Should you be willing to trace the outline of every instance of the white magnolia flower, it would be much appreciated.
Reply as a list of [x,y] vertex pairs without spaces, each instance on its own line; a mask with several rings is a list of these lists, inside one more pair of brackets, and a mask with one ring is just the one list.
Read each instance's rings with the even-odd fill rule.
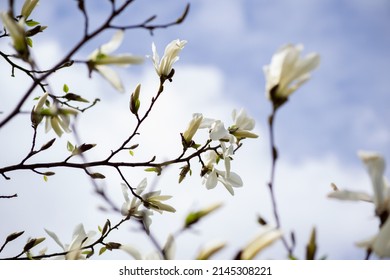
[[388,217],[386,221],[384,224],[383,224],[378,234],[368,240],[362,241],[357,243],[356,245],[363,248],[372,250],[378,257],[382,258],[386,257],[390,257],[390,220]]
[[234,135],[237,139],[248,138],[256,138],[259,136],[258,135],[250,131],[254,129],[255,125],[255,121],[254,119],[249,117],[244,109],[242,109],[239,111],[233,110],[232,115],[232,116],[234,123],[230,128],[229,126],[229,132]]
[[30,15],[36,6],[38,4],[39,0],[25,0],[25,1],[22,7],[21,14],[22,17],[27,20]]
[[[132,200],[129,199],[128,188],[125,184],[122,184],[122,191],[125,201],[122,206],[121,211],[122,215],[127,216],[131,216],[142,221],[146,230],[149,231],[150,226],[152,222],[151,215],[152,217],[153,213],[151,210],[145,209],[140,210],[139,208],[142,203],[143,202],[136,197],[133,197]],[[145,189],[147,185],[147,180],[145,177],[139,184],[136,189],[135,193],[140,196]]]
[[224,171],[218,170],[215,166],[219,157],[218,156],[215,151],[211,151],[206,154],[205,167],[207,171],[204,175],[203,183],[207,189],[211,189],[215,188],[218,182],[222,183],[232,196],[235,193],[233,188],[238,187],[242,187],[243,183],[240,176],[234,172],[230,172],[230,161],[227,165],[225,162],[225,167],[228,170]]
[[120,79],[117,73],[106,65],[127,66],[133,64],[139,64],[143,62],[143,57],[127,54],[109,55],[113,52],[121,45],[124,37],[124,33],[122,30],[118,30],[113,36],[111,40],[108,43],[104,44],[90,54],[88,58],[88,64],[90,71],[95,70],[105,78],[115,88],[120,92],[124,92],[124,88]]
[[378,257],[390,257],[390,220],[389,216],[390,210],[390,187],[387,183],[385,176],[384,178],[385,164],[385,160],[379,153],[367,151],[359,151],[358,155],[365,165],[368,171],[372,184],[374,194],[370,195],[365,193],[346,190],[336,190],[328,195],[328,197],[344,200],[359,201],[365,201],[374,203],[376,215],[381,219],[381,226],[378,234],[368,240],[362,241],[357,243],[357,246],[372,250]]
[[163,56],[160,61],[159,56],[157,52],[156,47],[154,43],[152,45],[152,51],[153,53],[152,60],[156,71],[159,76],[164,78],[168,77],[171,73],[172,69],[174,63],[179,60],[179,54],[184,47],[188,41],[176,39],[178,40],[174,40],[167,45]]
[[362,192],[358,192],[346,190],[338,190],[333,192],[328,195],[328,197],[335,198],[343,200],[349,200],[354,201],[358,200],[371,202],[375,203],[376,213],[378,216],[386,211],[390,212],[390,188],[387,184],[386,179],[384,176],[385,164],[384,158],[379,154],[375,152],[363,151],[359,151],[358,155],[361,159],[365,165],[368,171],[372,184],[374,194],[370,195]]
[[280,100],[286,100],[289,96],[291,94],[305,82],[310,78],[310,72],[318,66],[320,61],[320,56],[316,53],[311,53],[302,58],[300,56],[303,49],[303,45],[293,45],[289,44],[279,49],[273,56],[270,64],[263,67],[266,80],[266,93],[268,98],[273,101]]
[[262,232],[245,247],[242,251],[240,257],[240,259],[245,260],[250,260],[254,258],[261,251],[269,246],[282,237],[283,234],[281,230],[275,228],[269,227],[268,227]]
[[25,22],[24,18],[21,18],[17,23],[8,13],[4,12],[1,12],[0,15],[1,19],[13,42],[13,46],[16,51],[24,58],[28,58],[28,49],[25,32],[24,26]]
[[40,97],[36,106],[34,106],[32,111],[31,118],[34,127],[37,127],[44,117],[45,119],[45,129],[46,133],[53,129],[58,136],[61,137],[64,131],[68,133],[71,132],[70,127],[70,115],[76,116],[78,112],[72,109],[68,108],[57,107],[57,104],[53,103],[50,107],[44,107],[47,101],[48,93],[46,93]]
[[[141,196],[144,201],[142,201],[138,198],[134,196],[132,200],[129,199],[128,187],[122,183],[122,190],[125,201],[122,206],[121,211],[122,215],[127,216],[131,216],[137,219],[142,220],[146,230],[148,231],[152,221],[150,217],[153,213],[151,210],[158,212],[162,215],[163,211],[172,212],[177,211],[171,206],[162,202],[172,198],[172,196],[166,195],[161,195],[161,191],[155,191],[143,194],[144,191],[147,185],[147,180],[145,177],[140,183],[134,192],[139,196]],[[140,209],[141,204],[148,209]]]
[[194,114],[192,119],[189,124],[186,130],[183,134],[183,137],[187,144],[190,144],[192,140],[192,139],[199,128],[201,124],[203,119],[203,115],[199,113],[195,113],[197,114]]
[[161,195],[161,191],[159,190],[160,191],[155,191],[147,193],[143,195],[142,196],[145,201],[144,206],[160,213],[161,215],[163,211],[172,212],[172,213],[176,212],[175,208],[167,204],[166,204],[162,202],[172,198],[172,196],[168,195]]
[[209,118],[203,118],[201,123],[199,127],[199,129],[203,129],[207,128],[209,131],[209,136],[211,140],[217,141],[222,140],[231,142],[233,141],[233,137],[225,127],[224,123],[220,120],[213,119]]
[[82,248],[89,245],[93,243],[92,237],[97,233],[93,231],[90,231],[86,234],[83,224],[78,224],[74,230],[71,243],[63,245],[55,233],[46,229],[45,230],[48,235],[62,248],[64,252],[68,253],[62,258],[68,260],[74,260],[83,259],[87,258],[82,254]]

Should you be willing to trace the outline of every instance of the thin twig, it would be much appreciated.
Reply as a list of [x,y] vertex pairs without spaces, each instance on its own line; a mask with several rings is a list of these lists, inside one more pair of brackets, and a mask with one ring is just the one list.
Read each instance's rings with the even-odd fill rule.
[[[276,114],[277,108],[273,107],[272,113],[269,117],[268,121],[270,137],[270,142],[271,156],[272,158],[271,163],[271,167],[270,180],[268,184],[269,189],[270,193],[273,213],[277,229],[281,228],[281,223],[279,215],[278,210],[275,193],[274,181],[277,161],[278,157],[278,151],[275,143],[274,130],[274,122]],[[288,243],[284,236],[282,236],[282,241],[284,246],[288,252],[289,256],[293,256],[293,249]]]

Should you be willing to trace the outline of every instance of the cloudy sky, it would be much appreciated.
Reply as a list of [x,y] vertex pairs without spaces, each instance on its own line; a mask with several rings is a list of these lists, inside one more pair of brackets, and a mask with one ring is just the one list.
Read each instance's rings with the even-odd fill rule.
[[[171,167],[157,180],[148,174],[148,180],[166,193],[174,195],[172,202],[178,213],[154,216],[152,230],[163,243],[169,233],[178,229],[189,211],[220,201],[224,202],[224,207],[199,225],[194,232],[187,232],[176,240],[176,258],[192,259],[201,245],[217,240],[225,241],[229,244],[216,258],[230,258],[262,229],[255,221],[258,214],[273,224],[270,200],[266,185],[269,179],[270,161],[267,120],[271,107],[265,97],[262,67],[270,62],[272,54],[285,43],[302,43],[305,47],[304,53],[317,52],[321,55],[321,66],[314,72],[311,80],[296,92],[278,114],[276,120],[276,140],[280,155],[276,176],[276,193],[283,228],[287,234],[292,230],[297,234],[296,255],[302,259],[311,228],[316,225],[318,236],[319,256],[326,255],[332,259],[362,259],[366,253],[354,246],[354,242],[367,238],[376,232],[377,225],[371,205],[363,203],[344,203],[327,199],[330,183],[335,182],[339,187],[371,193],[370,179],[355,152],[362,149],[380,152],[390,163],[390,114],[388,108],[390,101],[389,87],[390,59],[390,3],[385,0],[341,0],[213,1],[191,1],[191,10],[184,24],[164,30],[155,30],[153,37],[145,30],[127,30],[125,42],[118,51],[149,56],[154,41],[161,54],[167,42],[179,38],[188,41],[176,66],[174,81],[166,87],[163,97],[143,129],[140,138],[144,147],[135,153],[139,160],[155,155],[162,160],[180,152],[178,134],[184,130],[193,113],[199,112],[209,117],[221,119],[229,126],[233,109],[245,108],[256,121],[256,132],[260,135],[259,139],[246,141],[232,163],[232,169],[243,177],[244,185],[233,198],[222,186],[210,191],[206,190],[196,172],[177,186],[178,166]],[[26,230],[25,236],[45,236],[44,228],[57,232],[63,242],[70,242],[73,227],[81,221],[88,230],[94,230],[109,217],[114,221],[121,217],[96,211],[104,202],[94,194],[90,181],[77,171],[58,169],[46,184],[37,174],[25,171],[11,173],[12,181],[1,181],[1,194],[18,193],[18,199],[0,200],[0,239],[15,231]],[[134,124],[128,111],[128,96],[138,83],[142,83],[142,96],[146,103],[156,91],[158,80],[151,63],[148,59],[144,65],[118,70],[126,88],[126,94],[118,93],[96,74],[90,81],[85,65],[78,65],[60,72],[50,80],[52,90],[60,92],[65,82],[71,90],[89,99],[99,98],[103,101],[79,119],[78,130],[84,142],[98,144],[88,157],[101,158],[123,142]],[[54,1],[42,0],[32,17],[50,28],[34,40],[34,55],[43,68],[52,66],[72,46],[81,38],[82,17],[76,8],[75,1]],[[0,131],[0,166],[18,163],[28,152],[32,132],[27,115],[20,115]],[[117,23],[124,24],[138,23],[155,14],[157,23],[166,23],[179,16],[187,2],[174,0],[150,0],[147,5],[141,1],[135,1]],[[31,83],[20,73],[10,80],[11,68],[1,61],[1,97],[0,110],[6,114]],[[134,230],[137,225],[129,225],[113,240],[134,245],[145,254],[152,251],[154,246]],[[92,28],[96,27],[109,13],[108,1],[86,1]],[[114,200],[121,206],[120,178],[114,173],[108,173],[108,179],[103,183]],[[71,135],[65,135],[56,142],[55,151],[36,160],[61,160],[66,153],[66,140],[75,141]],[[75,59],[85,59],[92,50],[109,39],[114,32],[108,31],[76,53]],[[259,258],[285,258],[285,252],[280,243],[261,254]],[[146,175],[141,170],[128,170],[126,174],[135,185]],[[54,137],[53,133],[45,135],[42,129],[38,142],[43,143]],[[125,258],[125,254],[108,252],[106,258]],[[10,50],[8,41],[1,39],[0,49]],[[34,103],[30,100],[23,109],[29,111]],[[49,250],[55,251],[56,244],[48,242]],[[6,10],[5,1],[1,1],[0,8]]]

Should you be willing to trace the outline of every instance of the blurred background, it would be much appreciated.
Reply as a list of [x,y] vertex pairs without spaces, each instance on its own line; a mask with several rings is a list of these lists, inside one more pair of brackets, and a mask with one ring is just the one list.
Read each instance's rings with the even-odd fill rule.
[[[175,157],[181,153],[180,132],[184,131],[193,114],[198,112],[207,117],[220,119],[228,126],[232,124],[231,113],[233,109],[245,108],[256,121],[255,131],[261,137],[247,140],[234,158],[231,169],[242,176],[245,185],[231,196],[221,184],[215,190],[207,190],[202,184],[198,168],[178,186],[179,166],[168,167],[159,178],[135,168],[124,171],[128,179],[135,187],[146,176],[150,185],[174,196],[169,202],[178,210],[174,213],[154,214],[151,230],[163,244],[169,234],[180,229],[188,212],[222,201],[225,206],[176,239],[176,259],[193,259],[201,247],[215,241],[226,241],[228,246],[214,257],[221,259],[230,259],[263,229],[256,221],[259,215],[274,225],[267,184],[271,165],[267,119],[272,106],[265,96],[265,82],[262,67],[269,63],[274,52],[285,43],[302,43],[305,47],[303,55],[313,51],[321,54],[321,65],[313,72],[312,79],[295,92],[276,116],[275,136],[280,156],[276,170],[275,188],[282,226],[287,235],[292,231],[296,233],[297,244],[295,252],[298,258],[304,258],[305,247],[313,227],[317,229],[318,257],[326,256],[330,259],[361,259],[366,256],[364,251],[353,244],[370,237],[377,232],[378,224],[372,204],[331,201],[325,196],[331,191],[330,183],[334,182],[340,188],[372,193],[370,178],[356,153],[360,150],[378,151],[390,162],[389,86],[390,60],[390,2],[386,0],[291,0],[245,0],[205,1],[152,0],[134,2],[116,22],[123,25],[139,23],[156,14],[155,24],[171,22],[180,16],[187,2],[191,4],[190,13],[183,24],[151,33],[141,29],[126,31],[125,41],[116,52],[150,56],[153,41],[161,56],[167,43],[177,38],[188,41],[175,67],[176,72],[172,83],[165,85],[165,92],[135,142],[141,144],[133,156],[125,155],[117,159],[132,161],[147,160],[156,155],[159,160]],[[80,222],[89,230],[96,230],[109,217],[113,224],[121,218],[118,214],[103,212],[97,208],[108,206],[94,192],[88,177],[78,170],[55,169],[56,174],[46,182],[37,174],[27,171],[9,172],[10,182],[0,178],[1,195],[18,193],[18,198],[0,200],[0,241],[13,232],[25,230],[21,239],[5,249],[2,256],[18,254],[28,237],[46,236],[44,228],[54,231],[64,243],[70,243],[73,229]],[[89,160],[104,158],[127,138],[136,122],[128,110],[129,96],[138,83],[142,83],[141,110],[147,106],[158,88],[158,79],[150,59],[146,59],[144,65],[118,69],[127,93],[118,93],[95,72],[89,80],[87,67],[81,64],[59,71],[49,81],[55,94],[60,95],[64,82],[74,92],[90,100],[100,98],[101,102],[78,118],[77,129],[83,142],[98,145],[86,155]],[[42,69],[52,67],[82,36],[83,19],[75,1],[42,1],[30,17],[49,27],[34,38],[33,54]],[[20,114],[0,131],[0,166],[16,164],[29,152],[32,136],[29,114]],[[11,67],[1,59],[0,68],[1,100],[0,104],[1,118],[5,117],[32,82],[17,70],[11,78]],[[135,223],[128,223],[112,236],[112,241],[133,245],[146,255],[155,249]],[[96,169],[108,178],[99,182],[119,207],[123,202],[119,176],[112,170]],[[92,31],[110,14],[110,0],[86,1]],[[66,142],[76,143],[71,133],[58,138],[52,150],[36,157],[32,161],[62,160],[67,156]],[[113,34],[112,30],[103,33],[79,51],[73,58],[83,60],[98,46],[108,41]],[[287,253],[279,242],[257,256],[266,259],[285,259]],[[47,134],[40,128],[36,146],[56,137],[53,131]],[[102,258],[121,259],[129,257],[124,252],[106,252]],[[38,89],[22,109],[28,113],[34,104],[33,98],[42,94]],[[1,51],[12,53],[9,40],[2,37],[0,44]],[[54,242],[48,240],[49,253],[61,250]],[[7,1],[0,1],[0,11],[7,11]],[[23,1],[15,1],[18,12]],[[195,138],[200,142],[204,139],[199,135]],[[385,175],[390,178],[388,168]]]

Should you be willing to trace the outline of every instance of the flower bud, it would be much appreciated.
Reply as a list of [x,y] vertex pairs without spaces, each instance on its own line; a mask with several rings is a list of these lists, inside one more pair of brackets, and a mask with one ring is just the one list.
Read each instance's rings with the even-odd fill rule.
[[14,48],[23,59],[27,59],[29,54],[24,28],[24,20],[23,18],[17,22],[7,13],[3,12],[0,15],[1,18],[5,27],[9,33],[13,41],[13,46]]
[[21,12],[21,16],[25,19],[27,19],[30,15],[36,6],[38,4],[39,0],[25,0],[25,1],[22,8]]
[[183,137],[186,143],[186,144],[190,144],[192,140],[193,137],[199,128],[200,125],[203,119],[203,115],[201,114],[195,114],[194,113],[193,118],[190,122],[187,129],[186,130],[183,134]]
[[130,100],[130,110],[133,114],[137,115],[140,105],[139,97],[141,86],[141,84],[138,84],[135,90],[132,94]]

